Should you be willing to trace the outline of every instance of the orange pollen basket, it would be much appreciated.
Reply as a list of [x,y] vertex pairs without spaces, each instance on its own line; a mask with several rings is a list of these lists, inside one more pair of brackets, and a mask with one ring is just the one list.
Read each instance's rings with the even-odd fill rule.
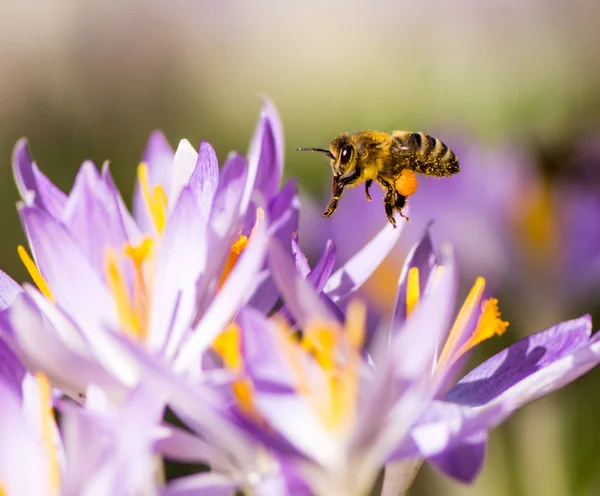
[[398,193],[403,196],[407,197],[413,195],[417,191],[418,187],[418,182],[416,174],[412,171],[408,169],[403,169],[400,175],[395,183],[395,188]]

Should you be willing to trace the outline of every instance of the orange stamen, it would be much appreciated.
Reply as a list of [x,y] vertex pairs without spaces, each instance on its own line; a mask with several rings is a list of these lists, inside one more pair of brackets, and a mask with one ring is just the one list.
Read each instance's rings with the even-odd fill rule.
[[241,254],[246,247],[249,241],[247,237],[241,234],[237,241],[234,242],[230,249],[221,277],[219,281],[218,288],[220,289],[222,286],[237,262]]

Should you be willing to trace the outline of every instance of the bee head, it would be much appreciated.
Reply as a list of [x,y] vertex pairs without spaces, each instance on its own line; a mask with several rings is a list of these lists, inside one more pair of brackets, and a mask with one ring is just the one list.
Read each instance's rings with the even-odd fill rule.
[[350,173],[355,169],[356,159],[356,151],[354,147],[350,142],[350,134],[342,134],[334,139],[329,146],[329,150],[317,148],[298,148],[299,151],[317,151],[323,153],[329,157],[334,178],[338,179],[341,177]]

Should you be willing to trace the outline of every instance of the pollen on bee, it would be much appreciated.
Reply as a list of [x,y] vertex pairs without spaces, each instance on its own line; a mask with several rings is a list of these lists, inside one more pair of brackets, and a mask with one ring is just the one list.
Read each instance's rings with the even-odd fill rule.
[[397,192],[401,195],[406,197],[410,196],[416,192],[418,187],[418,183],[416,175],[413,171],[408,169],[404,169],[401,173],[397,179],[395,183],[395,188]]

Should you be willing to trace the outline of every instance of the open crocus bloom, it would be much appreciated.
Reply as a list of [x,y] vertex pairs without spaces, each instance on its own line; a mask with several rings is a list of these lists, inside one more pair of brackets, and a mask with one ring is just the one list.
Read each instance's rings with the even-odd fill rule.
[[365,306],[356,300],[349,305],[342,322],[327,303],[295,269],[293,262],[277,242],[269,242],[270,266],[296,324],[292,329],[278,314],[270,319],[247,307],[218,347],[224,362],[239,375],[232,387],[239,414],[250,423],[249,431],[286,461],[288,470],[295,473],[317,494],[361,494],[369,488],[381,467],[391,461],[427,458],[448,474],[465,481],[472,480],[482,466],[488,430],[507,418],[518,407],[558,388],[588,371],[600,361],[600,342],[591,337],[591,322],[588,316],[562,323],[517,342],[475,369],[454,385],[452,379],[458,362],[475,344],[503,332],[508,324],[501,320],[496,299],[482,300],[485,281],[479,278],[454,319],[453,314],[456,282],[452,259],[447,255],[439,263],[427,234],[411,253],[400,280],[397,305],[389,337],[373,343],[370,355],[364,349]]

